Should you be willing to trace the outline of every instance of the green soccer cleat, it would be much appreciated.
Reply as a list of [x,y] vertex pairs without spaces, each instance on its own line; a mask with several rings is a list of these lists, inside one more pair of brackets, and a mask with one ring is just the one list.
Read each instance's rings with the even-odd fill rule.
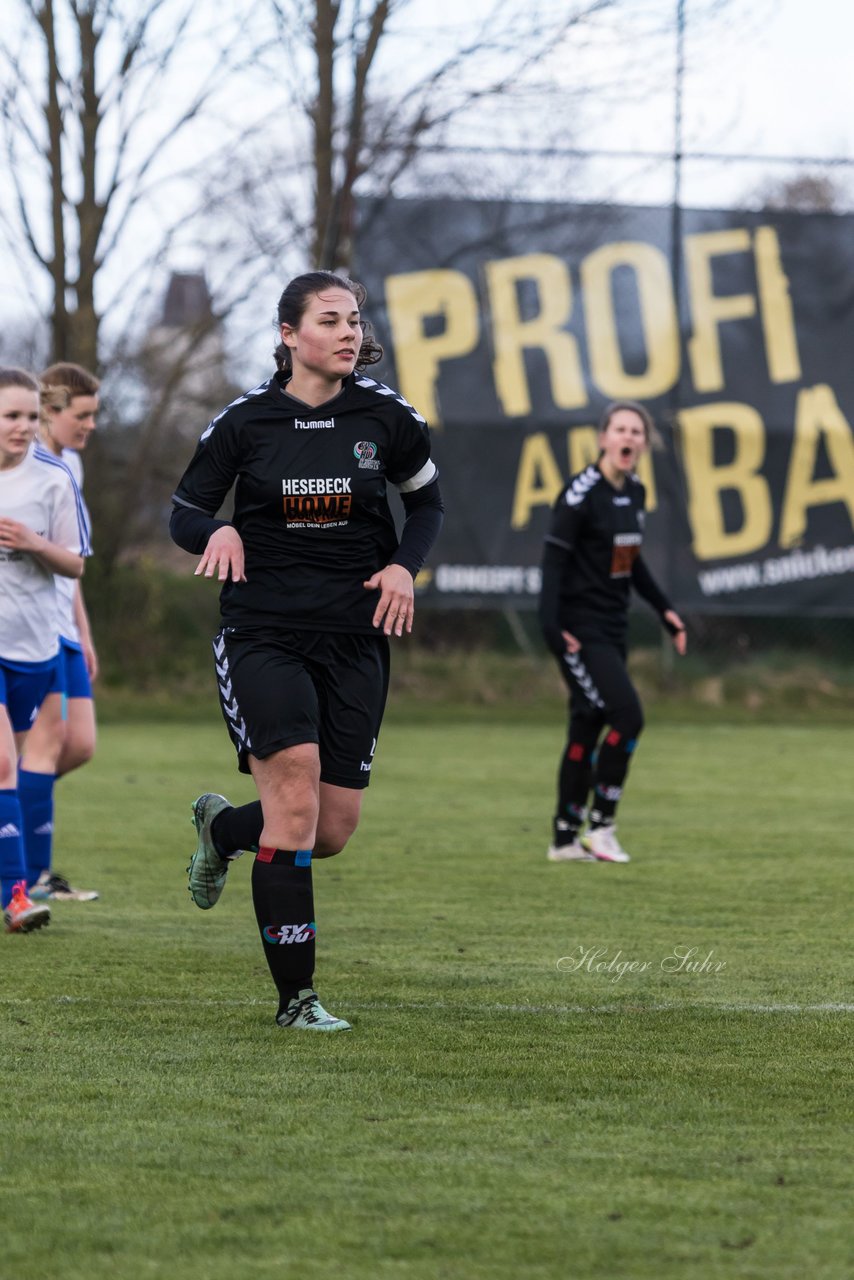
[[351,1030],[351,1025],[346,1021],[329,1014],[322,1006],[316,993],[311,989],[303,989],[298,992],[296,996],[291,998],[285,1010],[278,1014],[276,1020],[279,1026],[284,1028],[301,1029],[326,1032]]
[[204,910],[212,908],[218,902],[224,887],[230,861],[221,857],[214,845],[211,833],[211,825],[217,815],[232,806],[226,798],[216,793],[205,793],[192,803],[192,820],[198,835],[198,844],[187,868],[189,890],[195,905]]

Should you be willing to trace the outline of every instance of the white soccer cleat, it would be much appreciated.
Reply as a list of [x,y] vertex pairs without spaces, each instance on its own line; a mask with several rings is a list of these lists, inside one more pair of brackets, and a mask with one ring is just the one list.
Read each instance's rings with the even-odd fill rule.
[[547,851],[547,859],[552,862],[592,862],[597,860],[584,846],[577,838],[570,843],[563,845],[550,845]]
[[616,836],[616,828],[613,824],[589,829],[582,839],[583,846],[598,860],[610,862],[626,863],[630,861],[630,856],[621,846]]

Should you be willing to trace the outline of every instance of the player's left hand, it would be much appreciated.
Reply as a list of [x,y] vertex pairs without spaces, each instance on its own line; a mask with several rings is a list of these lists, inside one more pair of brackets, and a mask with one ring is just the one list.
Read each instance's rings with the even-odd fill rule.
[[401,636],[405,630],[407,634],[411,632],[414,615],[414,584],[412,576],[401,564],[391,564],[371,576],[363,585],[367,590],[380,590],[380,597],[372,621],[375,628],[381,628],[386,636],[393,634]]
[[92,644],[81,640],[81,646],[87,671],[91,682],[95,682],[99,673],[99,663],[96,651]]
[[684,623],[676,611],[671,609],[664,613],[663,618],[670,632],[675,649],[680,656],[684,656],[687,646],[687,634]]

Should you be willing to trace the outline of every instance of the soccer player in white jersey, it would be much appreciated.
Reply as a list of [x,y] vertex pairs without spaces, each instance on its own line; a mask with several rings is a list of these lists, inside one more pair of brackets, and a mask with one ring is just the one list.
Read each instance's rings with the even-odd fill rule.
[[49,716],[61,719],[61,698],[59,676],[59,611],[54,574],[76,579],[81,575],[88,550],[88,536],[77,488],[65,464],[38,451],[35,441],[39,410],[38,382],[29,374],[19,369],[0,369],[0,899],[7,931],[25,933],[45,925],[50,919],[50,906],[31,900],[26,888],[35,878],[27,862],[22,809],[18,786],[18,758],[39,708],[45,705]]
[[[52,843],[45,829],[44,811],[53,805],[53,782],[91,759],[97,742],[92,683],[97,675],[98,663],[80,581],[56,576],[60,610],[60,648],[63,706],[63,717],[59,722],[45,710],[39,714],[27,740],[19,776],[20,794],[32,799],[35,812],[31,824],[24,814],[34,861],[40,868],[39,878],[29,893],[35,900],[92,901],[98,897],[97,891],[75,888],[52,867]],[[66,463],[82,493],[83,469],[80,457],[96,425],[100,384],[96,377],[80,366],[72,363],[53,364],[40,377],[41,391],[39,445],[52,456]],[[83,514],[89,528],[88,510],[82,501]]]

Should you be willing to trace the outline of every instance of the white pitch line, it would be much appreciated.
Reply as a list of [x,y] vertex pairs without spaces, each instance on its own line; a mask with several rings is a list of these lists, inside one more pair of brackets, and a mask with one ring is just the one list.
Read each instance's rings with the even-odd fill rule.
[[[806,1003],[767,1003],[700,1001],[681,1002],[671,1001],[645,1003],[635,1000],[628,1000],[624,1003],[596,1005],[547,1005],[495,1003],[455,1004],[439,1001],[347,1001],[347,1008],[352,1011],[418,1011],[466,1014],[514,1013],[552,1016],[556,1015],[629,1015],[665,1012],[711,1012],[773,1014],[854,1013],[854,1004],[839,1002]],[[42,997],[0,997],[0,1005],[75,1004],[126,1007],[221,1007],[272,1006],[275,999],[239,998],[234,999],[164,998],[118,998],[109,1000],[91,996],[58,995]]]

